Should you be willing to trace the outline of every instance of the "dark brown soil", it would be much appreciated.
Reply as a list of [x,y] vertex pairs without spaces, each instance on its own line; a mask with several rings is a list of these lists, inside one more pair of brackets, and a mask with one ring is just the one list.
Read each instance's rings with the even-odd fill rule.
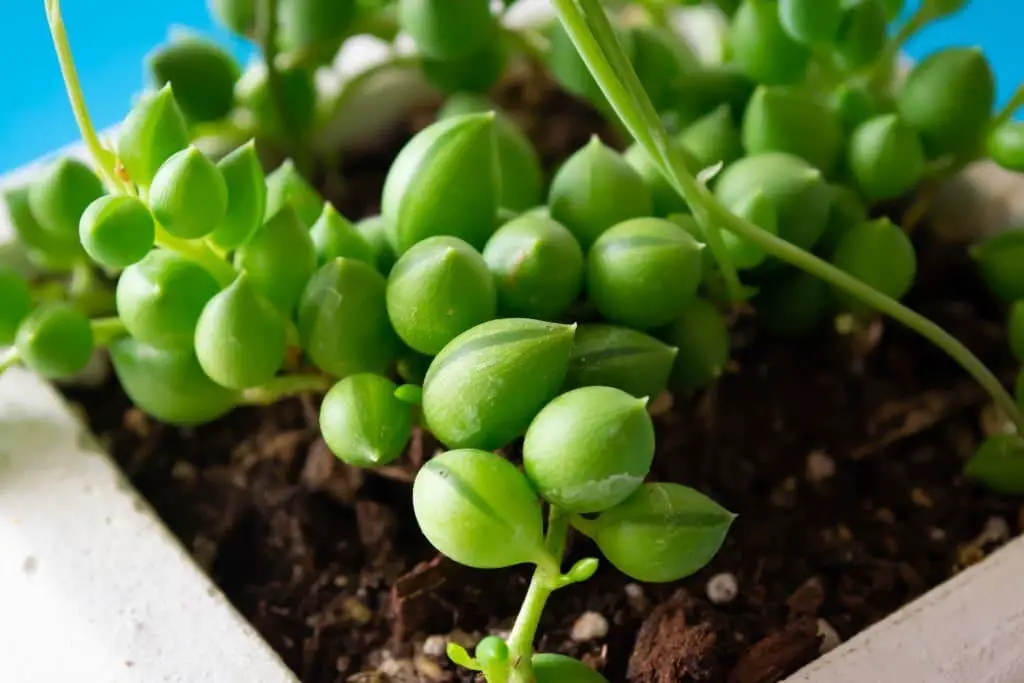
[[[989,553],[1024,524],[1020,502],[994,496],[962,478],[961,467],[991,422],[988,402],[967,376],[929,344],[891,323],[875,323],[857,335],[842,337],[829,330],[795,341],[776,341],[758,332],[753,318],[741,317],[734,326],[734,365],[713,389],[683,400],[658,418],[659,452],[652,478],[694,485],[740,515],[719,556],[699,575],[675,584],[638,586],[606,566],[590,582],[556,593],[544,617],[539,648],[579,656],[615,682],[727,681],[731,683],[765,683],[778,680],[814,658],[836,635],[844,640]],[[97,390],[72,392],[137,487],[234,603],[305,683],[352,681],[470,681],[438,655],[439,635],[471,645],[484,633],[508,628],[526,586],[526,570],[488,572],[465,569],[437,557],[416,529],[410,506],[409,476],[436,445],[418,435],[405,461],[383,473],[355,471],[336,462],[316,436],[316,401],[295,399],[268,409],[245,408],[212,425],[189,431],[160,426],[132,408],[114,383]],[[937,245],[918,235],[921,273],[909,303],[944,326],[1009,379],[1015,367],[1005,349],[1001,309],[990,301],[962,249]],[[518,111],[531,106],[528,128],[551,165],[604,126],[588,110],[562,96],[515,86],[502,92],[502,101]],[[347,160],[350,191],[340,204],[354,218],[374,211],[385,167],[407,131],[401,131],[387,154]],[[570,637],[575,622],[589,610],[606,619],[608,634],[580,643]],[[708,585],[728,584],[731,575],[739,591],[724,605],[708,600]],[[573,538],[571,557],[596,553],[586,538]]]

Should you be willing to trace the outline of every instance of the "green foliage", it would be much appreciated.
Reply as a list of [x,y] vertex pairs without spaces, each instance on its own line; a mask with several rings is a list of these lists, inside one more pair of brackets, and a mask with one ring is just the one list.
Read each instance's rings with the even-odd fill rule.
[[754,300],[759,325],[774,335],[782,337],[797,337],[811,332],[825,321],[832,307],[832,293],[826,282],[806,273],[798,272],[784,275],[764,285]]
[[837,114],[843,125],[845,131],[849,133],[868,120],[894,108],[883,101],[877,94],[864,84],[854,81],[840,84],[829,96],[828,105]]
[[372,255],[372,263],[380,273],[386,276],[390,271],[397,259],[394,249],[391,244],[389,235],[390,231],[384,218],[380,214],[360,220],[355,226],[358,232],[365,238],[371,249]]
[[646,410],[647,399],[635,397],[618,389],[596,386],[575,389],[556,398],[543,408],[529,426],[523,444],[523,465],[527,478],[544,499],[564,510],[576,513],[592,513],[604,511],[622,502],[641,484],[651,468],[655,447],[654,426]]
[[732,57],[748,77],[760,83],[768,85],[782,85],[795,83],[803,78],[810,60],[810,52],[808,48],[795,40],[785,31],[780,20],[777,0],[744,0],[732,18],[729,29],[729,45]]
[[171,155],[161,166],[153,178],[150,190],[149,202],[154,218],[172,235],[186,239],[201,238],[211,233],[226,216],[228,204],[228,189],[223,176],[214,163],[194,145]]
[[469,329],[494,318],[497,307],[497,295],[491,274],[482,256],[464,241],[453,237],[439,236],[429,238],[416,244],[397,261],[388,278],[386,296],[388,315],[395,330],[404,343],[420,353],[435,355],[457,336]]
[[229,29],[240,35],[248,35],[254,30],[256,22],[256,0],[208,0],[209,9],[216,20]]
[[566,314],[581,292],[583,279],[584,257],[581,247],[569,230],[554,220],[536,215],[524,214],[500,227],[487,243],[482,255],[493,278],[497,293],[498,311],[502,316],[531,318],[554,321]]
[[544,556],[542,516],[538,498],[526,478],[515,466],[500,456],[483,450],[465,449],[446,452],[429,460],[417,474],[413,487],[413,507],[420,529],[435,548],[460,564],[477,568],[501,568],[539,560]]
[[29,188],[28,200],[32,215],[42,229],[49,233],[54,240],[67,243],[76,241],[79,231],[79,221],[88,206],[104,194],[102,183],[88,166],[69,157],[61,157],[48,166]]
[[192,35],[178,39],[151,52],[146,59],[146,65],[153,83],[157,89],[170,84],[183,114],[190,122],[200,123],[220,120],[229,115],[234,106],[234,87],[240,76],[240,70],[236,62],[223,48],[209,40]]
[[3,190],[3,197],[6,204],[11,225],[19,243],[25,247],[26,255],[33,264],[45,271],[56,273],[68,271],[82,256],[81,245],[76,241],[72,241],[43,229],[34,215],[29,204],[31,185],[23,185]]
[[291,159],[287,159],[266,177],[266,195],[265,218],[270,219],[280,212],[284,207],[289,206],[294,209],[298,217],[307,228],[311,227],[319,218],[323,210],[324,200],[299,171]]
[[991,131],[987,139],[987,150],[990,157],[1003,168],[1018,172],[1024,172],[1024,121],[1009,121],[998,126]]
[[532,663],[537,683],[608,683],[606,678],[581,662],[563,655],[542,653],[534,655]]
[[888,41],[886,9],[882,0],[857,0],[845,12],[836,42],[832,48],[838,63],[845,69],[851,71],[871,64],[883,51]]
[[920,139],[915,131],[901,122],[895,113],[868,120],[857,128],[850,138],[847,158],[850,172],[865,198],[872,202],[900,197],[915,188],[924,175],[926,164],[925,154]]
[[638,398],[655,397],[665,390],[678,352],[677,348],[668,345],[653,337],[630,328],[604,324],[584,324],[577,327],[568,371],[565,382],[565,388],[570,389],[589,386],[614,387]]
[[397,387],[385,377],[367,373],[361,373],[348,376],[333,386],[324,398],[320,409],[319,420],[322,435],[327,445],[337,457],[348,464],[360,467],[373,467],[385,465],[395,460],[404,452],[411,435],[412,424],[411,407],[396,397]]
[[375,266],[374,251],[366,237],[328,202],[324,204],[322,213],[310,229],[309,233],[316,255],[318,267],[338,257],[351,258]]
[[451,59],[436,59],[425,56],[420,64],[426,78],[435,87],[444,92],[453,93],[484,93],[500,79],[506,69],[508,58],[507,52],[499,41],[489,41],[473,52],[462,57]]
[[18,329],[23,320],[29,315],[32,307],[30,290],[27,281],[10,268],[0,266],[0,347],[10,345],[14,340]]
[[743,145],[739,130],[734,119],[733,110],[731,104],[723,104],[716,109],[693,122],[680,133],[678,139],[684,148],[692,155],[696,168],[707,168],[720,162],[728,165],[741,158],[744,154]]
[[1007,326],[1010,346],[1016,357],[1024,362],[1024,301],[1017,301],[1011,308]]
[[971,248],[970,253],[991,291],[1003,301],[1012,302],[1024,298],[1024,270],[1021,266],[1024,261],[1024,229],[1011,229],[989,237]]
[[715,381],[722,373],[729,359],[731,342],[727,324],[721,313],[710,303],[703,299],[695,299],[662,335],[664,340],[678,349],[669,384],[672,390],[680,392],[690,391],[704,387]]
[[1015,434],[998,434],[989,437],[982,443],[965,467],[965,475],[980,482],[993,491],[1006,495],[1019,495],[1024,492],[1024,439]]
[[235,254],[234,264],[237,269],[246,273],[250,284],[286,317],[293,311],[306,285],[316,269],[317,255],[308,229],[291,205],[286,206],[271,216]]
[[285,52],[316,53],[322,52],[328,60],[336,52],[352,22],[356,17],[358,4],[357,0],[278,0],[277,37],[279,48]]
[[699,62],[687,43],[674,34],[670,29],[645,25],[629,26],[628,36],[625,41],[630,47],[630,56],[633,67],[655,107],[660,110],[670,107],[677,96],[677,83],[683,73],[699,68]]
[[412,37],[417,47],[424,55],[436,59],[457,59],[466,57],[496,38],[497,26],[487,0],[462,0],[455,2],[448,0],[398,0],[398,19],[400,27]]
[[803,44],[810,45],[831,43],[837,37],[843,18],[843,0],[779,0],[778,6],[780,23],[787,34]]
[[[834,264],[854,277],[895,299],[899,299],[910,289],[916,274],[916,255],[912,244],[906,233],[887,218],[862,223],[846,232],[840,239],[832,259]],[[863,303],[847,295],[839,294],[839,299],[846,307],[855,311],[864,309]]]
[[[762,191],[757,190],[742,198],[733,206],[728,207],[735,214],[751,222],[772,235],[778,235],[778,219],[775,206]],[[746,270],[755,268],[765,261],[767,254],[761,248],[734,234],[725,232],[723,239],[737,269]]]
[[217,162],[217,167],[223,178],[226,186],[228,199],[225,216],[209,236],[210,241],[219,248],[225,250],[235,249],[246,242],[260,226],[266,213],[267,197],[267,188],[265,176],[255,146],[255,141],[251,140],[245,144],[229,153]]
[[153,217],[145,203],[135,197],[122,195],[116,196],[107,195],[99,198],[90,204],[81,217],[80,226],[80,242],[93,261],[110,268],[124,268],[142,260],[153,247],[155,236],[155,226]]
[[[640,145],[634,143],[624,154],[625,159],[647,183],[652,199],[653,215],[660,217],[666,217],[671,214],[685,212],[689,210],[687,203],[672,186],[646,152]],[[689,167],[695,172],[701,169],[701,161],[679,142],[672,142]]]
[[148,187],[159,169],[171,156],[187,147],[189,143],[189,134],[184,115],[176,101],[170,83],[157,91],[146,93],[133,108],[118,129],[117,157],[131,181],[139,186]]
[[94,340],[89,320],[81,313],[66,303],[54,302],[41,305],[24,318],[16,332],[15,345],[23,363],[37,373],[51,379],[60,379],[72,376],[84,369],[94,351]]
[[259,135],[278,142],[297,134],[301,137],[309,130],[315,121],[318,98],[314,71],[300,63],[277,67],[277,88],[280,93],[279,98],[271,87],[265,70],[255,70],[247,73],[236,86],[235,95],[238,103],[248,108],[254,118]]
[[844,142],[843,128],[835,112],[811,96],[790,89],[762,86],[756,90],[747,108],[743,121],[742,134],[743,144],[748,154],[754,155],[771,152],[783,152],[802,158],[828,176],[834,171],[841,158]]

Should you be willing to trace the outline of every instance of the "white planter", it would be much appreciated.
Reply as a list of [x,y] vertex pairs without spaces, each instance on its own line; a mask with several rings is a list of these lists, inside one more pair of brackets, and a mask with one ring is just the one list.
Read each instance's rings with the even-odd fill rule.
[[[16,368],[0,378],[0,642],[0,680],[18,683],[53,683],[57,681],[102,681],[106,683],[293,683],[297,680],[191,559],[126,479],[108,454],[102,452],[54,388],[30,373]],[[788,683],[1020,683],[1024,678],[1024,592],[1015,588],[1024,571],[1024,538],[1017,541],[882,621],[790,678]],[[984,164],[970,170],[941,201],[942,225],[969,226],[972,234],[991,232],[1024,220],[1024,180]],[[407,72],[384,73],[350,111],[355,114],[331,126],[324,141],[349,145],[363,143],[424,96],[423,86]],[[535,19],[546,0],[524,0],[516,9],[523,21]],[[360,49],[339,62],[339,75],[371,57]],[[7,216],[0,207],[0,253],[12,237]],[[35,169],[31,167],[0,180],[0,185],[25,180]]]

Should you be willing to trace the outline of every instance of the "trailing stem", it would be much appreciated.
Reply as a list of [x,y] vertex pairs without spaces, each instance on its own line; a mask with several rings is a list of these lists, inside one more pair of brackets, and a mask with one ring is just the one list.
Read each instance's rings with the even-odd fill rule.
[[288,120],[284,89],[277,63],[278,47],[277,49],[278,0],[263,0],[259,5],[257,31],[258,39],[266,72],[268,94],[289,148],[288,152],[299,169],[305,173],[309,171],[308,156],[303,133],[297,130],[292,130],[288,124]]
[[[692,207],[700,207],[707,215],[707,227],[714,226],[726,229],[756,245],[772,256],[816,276],[915,331],[942,349],[978,381],[1015,425],[1019,433],[1024,433],[1024,420],[1016,403],[997,378],[969,349],[933,322],[823,260],[769,233],[727,210],[695,179],[678,152],[671,147],[668,135],[615,37],[611,26],[598,0],[553,0],[559,17],[598,84],[627,128],[658,164],[668,180]],[[712,231],[708,231],[709,243],[713,250]]]

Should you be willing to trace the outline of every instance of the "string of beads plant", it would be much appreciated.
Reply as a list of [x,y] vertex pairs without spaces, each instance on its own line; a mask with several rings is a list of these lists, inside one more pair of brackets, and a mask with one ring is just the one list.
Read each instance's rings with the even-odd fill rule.
[[[264,37],[265,93],[249,100],[222,50],[190,39],[170,45],[150,62],[158,84],[131,109],[112,150],[101,141],[89,121],[56,0],[45,3],[60,63],[93,165],[61,158],[30,184],[5,193],[19,239],[45,277],[32,282],[0,270],[0,343],[11,343],[0,368],[21,364],[51,379],[73,376],[103,347],[125,392],[141,410],[169,424],[194,425],[216,420],[241,404],[265,404],[299,393],[323,393],[319,427],[334,455],[359,468],[386,466],[402,455],[417,424],[447,448],[420,468],[412,488],[413,508],[424,535],[439,551],[461,564],[482,569],[534,564],[533,578],[510,636],[484,638],[472,653],[451,644],[449,657],[492,683],[592,683],[606,679],[577,660],[533,651],[542,611],[552,592],[592,577],[600,560],[591,556],[562,571],[568,530],[588,536],[605,560],[639,582],[673,582],[700,570],[720,548],[735,515],[681,483],[648,483],[657,438],[647,403],[665,392],[700,391],[720,377],[730,357],[729,310],[749,305],[770,334],[798,336],[834,318],[849,332],[883,312],[932,339],[977,378],[1017,426],[1021,412],[997,379],[951,336],[897,302],[913,285],[916,255],[906,230],[869,210],[958,170],[985,150],[1001,164],[1021,171],[1023,134],[1010,117],[1020,98],[995,115],[992,72],[978,50],[944,50],[917,65],[903,81],[893,78],[898,48],[916,29],[964,4],[927,0],[891,40],[886,32],[901,3],[872,0],[751,0],[720,4],[727,20],[728,62],[704,62],[669,26],[662,4],[628,5],[610,14],[597,0],[555,0],[559,21],[543,31],[506,29],[484,0],[408,0],[373,5],[318,2],[214,2],[216,14],[240,32]],[[354,224],[322,199],[291,161],[266,175],[256,145],[286,144],[307,158],[308,132],[285,112],[310,101],[291,87],[290,67],[305,73],[357,28],[368,26],[383,35],[401,28],[418,47],[414,59],[431,82],[450,95],[435,121],[406,144],[392,164],[383,190],[381,214]],[[563,86],[617,119],[635,142],[624,154],[595,138],[564,161],[549,183],[527,136],[480,94],[502,76],[510,45],[545,63]],[[1019,435],[1009,434],[983,445],[967,472],[998,489],[1020,492],[1024,457]],[[1003,237],[977,248],[984,273],[1007,299],[1024,299],[1017,237]],[[215,158],[194,143],[211,122],[248,117],[277,124],[250,128],[259,137]],[[1018,304],[1009,327],[1016,349],[1024,335]],[[521,468],[501,454],[521,438]]]

